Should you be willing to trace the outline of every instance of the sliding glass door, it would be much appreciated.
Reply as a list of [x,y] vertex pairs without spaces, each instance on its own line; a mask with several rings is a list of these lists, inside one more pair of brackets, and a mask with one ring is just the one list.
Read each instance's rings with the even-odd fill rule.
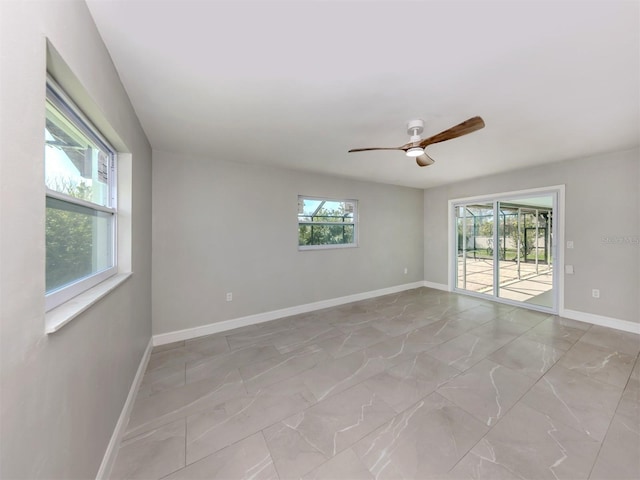
[[490,297],[509,303],[520,303],[540,310],[557,311],[554,265],[555,261],[554,234],[557,215],[557,191],[548,192],[526,196],[498,196],[480,201],[457,201],[453,203],[454,242],[455,262],[453,266],[455,273],[455,290]]
[[499,279],[499,288],[497,294],[501,298],[553,308],[553,256],[551,250],[553,207],[553,198],[549,196],[536,199],[515,199],[497,202],[500,221],[499,228],[500,243],[507,248],[501,249],[498,275]]
[[456,209],[457,239],[456,243],[457,259],[457,285],[465,290],[492,295],[494,288],[494,262],[493,251],[494,207],[490,202],[480,204],[462,204]]

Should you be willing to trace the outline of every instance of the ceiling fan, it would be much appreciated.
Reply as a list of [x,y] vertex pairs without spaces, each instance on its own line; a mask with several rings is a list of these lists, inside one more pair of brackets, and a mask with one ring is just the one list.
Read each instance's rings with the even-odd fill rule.
[[352,149],[348,153],[375,150],[400,150],[405,151],[406,155],[410,157],[415,157],[418,165],[422,167],[431,165],[436,162],[425,153],[424,149],[429,145],[456,138],[471,133],[484,127],[485,123],[481,117],[476,116],[426,139],[421,139],[420,135],[423,131],[424,127],[424,123],[421,119],[409,121],[407,127],[407,133],[412,136],[410,142],[398,147],[376,147]]

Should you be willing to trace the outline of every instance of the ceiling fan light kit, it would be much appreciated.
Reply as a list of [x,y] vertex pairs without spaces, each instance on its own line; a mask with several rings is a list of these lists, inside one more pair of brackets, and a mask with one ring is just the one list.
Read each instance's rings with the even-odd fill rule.
[[471,133],[484,127],[485,125],[482,117],[476,116],[426,139],[422,140],[420,136],[424,128],[424,120],[418,119],[409,121],[407,125],[407,132],[410,136],[410,142],[404,145],[397,147],[374,147],[354,149],[349,150],[349,152],[357,152],[375,150],[401,150],[405,152],[407,156],[416,158],[416,163],[422,167],[431,165],[435,163],[433,159],[427,155],[424,149],[429,145],[456,138]]
[[409,148],[406,152],[406,155],[410,157],[417,157],[423,154],[424,152],[424,150],[422,148],[418,147],[411,147],[413,148]]
[[[408,122],[407,127],[407,132],[411,137],[411,142],[415,144],[421,140],[421,136],[420,136],[424,129],[424,121],[421,119],[417,119]],[[418,157],[424,153],[424,149],[418,146],[414,146],[406,150],[406,155],[410,157]]]

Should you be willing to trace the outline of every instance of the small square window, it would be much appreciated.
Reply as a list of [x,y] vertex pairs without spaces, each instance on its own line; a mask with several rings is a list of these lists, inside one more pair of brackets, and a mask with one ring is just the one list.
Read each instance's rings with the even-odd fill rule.
[[298,240],[299,250],[348,247],[357,247],[357,200],[349,199],[335,199],[298,196]]

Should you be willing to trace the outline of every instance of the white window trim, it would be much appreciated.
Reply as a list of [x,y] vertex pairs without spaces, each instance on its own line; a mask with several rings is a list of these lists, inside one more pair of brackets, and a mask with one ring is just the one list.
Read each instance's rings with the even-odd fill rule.
[[[492,301],[555,314],[562,315],[565,310],[564,303],[564,254],[565,220],[565,184],[560,184],[546,187],[542,187],[468,197],[451,199],[448,202],[448,291],[484,298],[488,298]],[[524,198],[543,195],[554,195],[553,231],[554,235],[551,246],[554,263],[553,273],[554,277],[554,299],[552,308],[541,307],[523,302],[513,302],[507,299],[467,291],[456,287],[456,276],[457,272],[456,265],[457,254],[455,246],[455,239],[457,235],[455,220],[455,209],[457,204],[500,201],[506,199]]]
[[[79,279],[45,294],[45,313],[62,306],[74,298],[95,287],[118,273],[117,226],[117,152],[76,104],[55,81],[51,76],[47,74],[47,100],[50,100],[49,91],[59,98],[54,104],[62,103],[63,110],[77,117],[98,141],[104,145],[112,154],[112,161],[110,166],[109,185],[109,206],[107,207],[72,197],[45,187],[45,196],[89,208],[94,210],[112,214],[111,240],[113,265],[108,268]],[[47,333],[55,331],[71,319],[70,318],[63,322],[47,322]]]
[[[310,245],[298,245],[298,251],[322,250],[356,248],[359,246],[359,205],[357,199],[336,198],[330,197],[321,197],[304,195],[300,194],[298,197],[298,202],[302,199],[337,202],[350,202],[354,204],[353,222],[345,225],[353,225],[354,229],[353,239],[353,243],[343,244]],[[336,225],[336,223],[328,222],[315,222],[314,225]],[[301,222],[297,221],[298,233]]]

